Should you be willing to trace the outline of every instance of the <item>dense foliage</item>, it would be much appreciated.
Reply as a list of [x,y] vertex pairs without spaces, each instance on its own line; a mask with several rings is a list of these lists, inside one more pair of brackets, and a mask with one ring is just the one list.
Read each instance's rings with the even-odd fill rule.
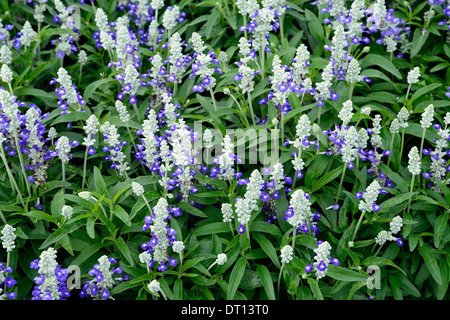
[[0,299],[212,299],[294,300],[327,299],[447,299],[450,276],[450,235],[448,223],[450,200],[450,86],[450,1],[317,0],[311,1],[243,0],[183,1],[141,0],[40,0],[14,1],[0,0],[0,214]]

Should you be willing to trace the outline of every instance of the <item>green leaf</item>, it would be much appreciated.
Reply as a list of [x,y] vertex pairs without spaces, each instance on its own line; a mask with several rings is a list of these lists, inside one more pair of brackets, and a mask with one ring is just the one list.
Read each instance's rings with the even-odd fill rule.
[[230,275],[230,279],[227,292],[227,300],[233,300],[236,292],[243,277],[246,265],[246,260],[245,258],[242,258],[238,259]]
[[93,239],[95,238],[95,228],[96,217],[94,216],[92,216],[88,218],[86,225],[86,230],[89,237]]
[[64,224],[48,237],[44,242],[39,248],[40,250],[44,249],[54,243],[58,241],[64,236],[76,230],[82,225],[86,222],[80,220],[74,221],[73,223],[71,219],[68,221],[72,223],[66,223]]
[[109,82],[110,82],[114,79],[101,79],[94,82],[87,86],[84,92],[83,99],[86,101],[90,98],[92,94],[96,91],[98,87],[106,84]]
[[45,91],[40,89],[31,88],[25,87],[27,88],[21,88],[14,91],[14,94],[19,97],[22,96],[26,96],[43,98],[47,99],[56,100],[56,97],[53,95]]
[[305,13],[306,21],[308,22],[308,26],[309,30],[315,39],[316,39],[320,42],[322,42],[324,38],[324,29],[321,22],[317,16],[311,11],[309,9],[305,9]]
[[98,168],[96,167],[93,168],[94,174],[94,181],[96,189],[98,193],[105,196],[106,197],[108,197],[108,190],[104,181],[102,174]]
[[262,221],[254,221],[250,223],[249,228],[250,233],[255,232],[259,232],[268,233],[276,237],[281,237],[282,235],[280,230],[276,225],[267,223],[268,222]]
[[128,245],[127,245],[122,237],[120,237],[114,242],[121,253],[126,259],[130,266],[134,266],[134,262],[130,251]]
[[338,177],[342,172],[344,167],[344,165],[343,165],[336,168],[325,175],[316,182],[312,187],[312,192],[314,192],[320,189],[325,185],[331,181],[332,181]]
[[257,267],[257,271],[259,278],[260,278],[265,291],[269,299],[270,300],[274,300],[276,299],[274,290],[273,281],[271,277],[268,268],[263,265],[258,265]]
[[85,121],[87,120],[89,116],[87,113],[79,111],[75,111],[63,115],[59,115],[57,118],[52,121],[52,125],[54,126],[55,124],[68,122]]
[[178,205],[179,208],[183,211],[185,211],[198,217],[205,218],[209,217],[202,211],[197,208],[193,207],[191,204],[184,202],[180,202]]
[[193,232],[194,235],[199,236],[227,232],[231,232],[230,229],[229,224],[222,222],[213,222],[196,228]]
[[115,205],[112,211],[115,216],[116,216],[128,226],[131,226],[131,221],[130,221],[128,213],[120,206],[119,205]]
[[428,269],[433,278],[436,282],[438,285],[442,285],[442,278],[440,272],[440,270],[438,266],[437,261],[427,244],[425,244],[422,246],[418,248],[420,254],[423,258]]
[[412,102],[420,97],[425,94],[443,85],[440,83],[434,83],[418,89],[418,90],[414,92],[414,93],[411,97],[410,101]]
[[435,247],[438,248],[443,234],[444,234],[445,230],[448,229],[448,217],[444,214],[440,214],[435,224],[434,229],[435,230],[434,241]]
[[386,58],[380,55],[376,54],[368,54],[365,58],[364,56],[363,62],[365,66],[370,65],[374,65],[378,66],[392,74],[399,79],[402,79],[402,76],[396,67]]
[[317,280],[314,278],[310,278],[312,277],[308,278],[308,282],[310,286],[311,290],[313,294],[317,300],[324,300],[324,298],[318,284]]
[[182,279],[178,278],[177,278],[174,283],[173,293],[174,295],[174,299],[177,300],[183,300],[183,283]]
[[65,205],[64,193],[62,189],[56,193],[51,203],[51,212],[53,216],[57,220],[59,220],[61,216],[62,207]]
[[272,243],[263,235],[259,233],[252,233],[253,238],[257,241],[263,250],[277,267],[277,268],[281,268],[281,265],[276,251]]
[[102,243],[96,243],[92,245],[83,249],[71,263],[73,265],[79,266],[93,255],[104,246],[103,245]]
[[419,53],[421,48],[422,48],[426,41],[430,33],[428,32],[422,33],[422,29],[420,28],[416,28],[414,32],[412,44],[411,48],[410,57],[412,58]]
[[44,220],[57,224],[57,221],[55,217],[46,213],[39,211],[31,211],[24,214],[26,216]]
[[331,265],[329,265],[327,275],[332,278],[337,280],[353,282],[351,281],[366,281],[368,280],[368,276],[362,274],[352,270],[347,269],[342,267]]

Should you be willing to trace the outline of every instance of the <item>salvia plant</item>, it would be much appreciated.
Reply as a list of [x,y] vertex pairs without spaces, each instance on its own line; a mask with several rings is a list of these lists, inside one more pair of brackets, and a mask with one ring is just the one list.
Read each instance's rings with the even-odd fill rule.
[[0,0],[0,300],[221,300],[332,300],[449,299],[450,274],[450,63],[450,5],[449,1],[317,0],[313,1],[227,0],[202,1],[124,0],[36,0],[22,1]]

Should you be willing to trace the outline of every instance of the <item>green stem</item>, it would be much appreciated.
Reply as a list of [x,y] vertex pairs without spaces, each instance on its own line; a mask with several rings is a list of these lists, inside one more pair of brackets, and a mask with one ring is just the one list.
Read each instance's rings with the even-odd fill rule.
[[251,115],[252,119],[253,125],[256,125],[255,117],[252,104],[251,95],[249,91],[248,93],[248,102]]
[[86,147],[85,155],[84,159],[83,172],[83,176],[81,189],[83,189],[85,184],[86,176],[87,159],[88,157],[88,147]]
[[234,232],[233,227],[231,221],[229,221],[229,223],[230,229],[233,237],[233,239],[235,235]]
[[408,202],[408,206],[407,213],[411,212],[410,211],[410,206],[411,202],[412,194],[414,183],[414,181],[415,175],[412,175],[410,187],[409,197]]
[[[422,136],[421,140],[420,151],[420,156],[419,154],[420,160],[420,164],[422,164],[422,156],[424,140],[426,132],[426,128],[423,128]],[[420,178],[420,174],[418,176],[418,180],[420,186],[420,184],[421,179]]]
[[27,178],[23,160],[22,153],[20,149],[17,131],[14,131],[14,137],[16,145],[17,151],[19,158],[21,168],[22,172],[26,185],[29,196],[31,196],[30,186]]
[[284,47],[284,41],[285,43],[284,34],[284,15],[282,15],[279,20],[280,20],[280,28],[281,44],[283,50]]
[[353,93],[355,84],[353,83],[351,83],[349,91],[349,100],[353,99],[352,98]]
[[358,230],[360,226],[362,221],[365,214],[365,212],[364,210],[361,214],[356,226],[353,236],[351,241],[353,242],[356,236]]
[[406,106],[408,95],[409,97],[409,93],[411,88],[411,84],[409,84],[407,90],[407,92],[405,98],[404,106]]
[[246,231],[249,242],[249,247],[251,251],[250,235],[248,224],[247,222],[246,227]]
[[141,117],[137,106],[135,102],[133,105],[133,108],[136,114],[137,118],[139,122],[141,121]]
[[10,169],[7,161],[5,155],[4,148],[2,147],[0,147],[1,151],[1,153],[0,155],[5,166],[8,177],[13,188],[16,192],[23,207],[25,208],[25,204],[23,199],[19,188]]
[[263,80],[265,76],[265,43],[265,38],[263,38],[261,52],[260,51],[261,70],[261,74]]
[[395,133],[392,133],[391,141],[390,146],[391,155],[389,155],[387,165],[388,168],[390,163],[390,162],[393,151],[393,146],[395,135]]
[[[401,140],[401,144],[399,158],[400,160],[402,157],[404,145],[404,140],[405,128],[402,129]],[[399,166],[400,168],[400,165]]]
[[214,94],[212,90],[213,89],[210,89],[210,93],[213,103],[215,111],[219,111],[218,110],[215,98],[214,99]]
[[283,263],[280,269],[279,276],[278,275],[277,290],[277,294],[279,297],[280,291],[280,285],[282,274],[285,264],[286,263]]
[[344,178],[347,166],[344,163],[344,166],[341,177],[339,186],[338,191],[336,196],[336,200],[335,203],[338,203],[339,198],[341,191]]

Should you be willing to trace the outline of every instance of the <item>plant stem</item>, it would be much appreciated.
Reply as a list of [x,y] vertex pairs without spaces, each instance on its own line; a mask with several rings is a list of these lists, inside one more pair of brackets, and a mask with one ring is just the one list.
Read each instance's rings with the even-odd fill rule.
[[390,162],[393,151],[393,146],[395,135],[395,133],[392,133],[391,141],[390,146],[391,155],[389,155],[387,165],[388,168],[390,163]]
[[29,197],[30,196],[31,196],[30,186],[26,175],[22,153],[20,149],[17,131],[14,131],[14,137],[16,145],[17,151],[19,158],[21,168],[22,172],[26,185]]
[[133,108],[136,114],[137,118],[139,122],[141,121],[141,117],[137,106],[135,102],[133,105]]
[[[404,138],[405,128],[402,128],[401,143],[399,158],[400,159],[402,158],[404,143]],[[400,165],[399,163],[399,167],[400,169]]]
[[279,297],[280,289],[280,285],[282,274],[285,264],[286,263],[283,263],[280,269],[279,276],[278,275],[277,290],[277,294]]
[[356,236],[358,230],[365,214],[365,212],[364,210],[361,214],[361,215],[357,223],[353,236],[351,241],[353,242]]
[[261,52],[260,52],[261,74],[263,80],[265,76],[265,43],[265,38],[263,38]]
[[[420,156],[420,164],[422,164],[422,156],[424,140],[426,132],[426,128],[423,128],[422,136],[421,140],[420,151],[419,158]],[[420,173],[418,176],[418,181],[420,186]]]
[[415,175],[412,175],[410,187],[409,197],[408,202],[408,206],[407,213],[411,212],[410,211],[410,207],[412,195],[412,192],[414,183]]
[[344,166],[341,177],[339,186],[338,191],[336,196],[336,200],[335,203],[338,203],[339,198],[341,191],[344,178],[347,166],[345,164]]
[[88,151],[88,147],[86,147],[85,155],[84,159],[83,172],[83,176],[81,189],[85,188],[84,187],[85,182],[86,178],[86,171],[87,163]]
[[250,235],[248,224],[247,222],[246,227],[246,231],[249,242],[249,247],[251,251]]
[[212,90],[213,89],[210,89],[210,93],[213,103],[215,111],[219,111],[218,110],[215,98],[214,99],[214,94]]
[[1,157],[7,172],[9,180],[12,185],[13,189],[15,189],[16,192],[23,207],[25,208],[25,204],[23,199],[19,188],[10,169],[5,156],[4,149],[5,148],[1,147],[1,153],[0,155]]
[[409,93],[411,88],[411,84],[409,84],[407,90],[407,92],[405,98],[404,106],[406,106],[408,95],[409,97]]
[[255,117],[252,104],[251,95],[249,91],[248,93],[248,102],[251,115],[252,119],[253,125],[256,125]]
[[230,229],[233,237],[233,239],[235,235],[234,232],[233,227],[231,221],[229,221],[229,223]]

